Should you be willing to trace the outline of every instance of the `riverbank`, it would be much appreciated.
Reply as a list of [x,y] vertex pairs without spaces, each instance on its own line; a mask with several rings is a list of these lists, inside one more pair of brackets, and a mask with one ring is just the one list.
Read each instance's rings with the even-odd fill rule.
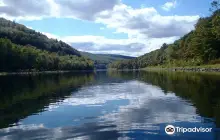
[[17,72],[0,72],[0,76],[9,75],[22,75],[37,74],[55,74],[64,73],[79,72],[91,72],[94,70],[84,70],[78,71],[80,70],[76,71],[77,70],[73,71],[31,71]]
[[0,72],[0,76],[7,75],[22,75],[37,74],[47,74],[62,73],[67,73],[71,71],[27,71],[25,72]]
[[149,67],[141,69],[143,70],[155,70],[159,71],[157,70],[174,71],[183,71],[184,73],[184,71],[188,72],[186,71],[191,72],[220,72],[220,65],[218,64],[214,65],[205,65],[199,66],[183,67],[165,67],[161,66]]

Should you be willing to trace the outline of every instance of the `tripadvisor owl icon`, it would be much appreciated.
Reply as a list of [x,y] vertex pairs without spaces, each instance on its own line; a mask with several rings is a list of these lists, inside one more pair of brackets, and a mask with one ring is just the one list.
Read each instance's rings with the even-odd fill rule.
[[175,127],[172,125],[167,125],[165,128],[165,132],[169,135],[173,135],[175,132]]

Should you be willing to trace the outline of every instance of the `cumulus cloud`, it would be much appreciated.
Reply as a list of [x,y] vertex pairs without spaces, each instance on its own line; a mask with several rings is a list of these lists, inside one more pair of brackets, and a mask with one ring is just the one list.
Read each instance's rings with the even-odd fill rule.
[[163,38],[154,38],[147,40],[135,38],[121,39],[109,39],[105,37],[101,36],[93,36],[89,35],[83,36],[67,36],[61,37],[57,35],[51,34],[52,33],[40,32],[45,35],[49,38],[61,40],[65,42],[80,51],[84,51],[99,54],[97,53],[112,54],[118,54],[132,56],[139,56],[144,54],[147,52],[160,48],[163,42],[170,43],[179,38],[177,36],[173,37]]
[[139,36],[144,35],[145,37],[152,38],[160,38],[177,36],[181,36],[188,32],[194,28],[194,25],[199,17],[200,16],[161,16],[157,11],[157,10],[152,7],[151,8],[147,8],[135,9],[129,6],[122,4],[115,6],[112,12],[102,12],[98,18],[97,16],[96,22],[105,24],[108,28],[114,28],[116,29],[118,33],[126,33],[131,36]]
[[63,40],[75,48],[81,51],[85,51],[93,53],[101,53],[116,54],[120,54],[134,56],[140,55],[139,52],[145,48],[145,44],[138,42],[134,40],[124,39],[108,39],[104,37],[100,36],[72,36],[68,37],[65,37],[61,39]]
[[61,10],[62,8],[61,15],[72,15],[75,17],[82,19],[90,20],[94,20],[95,16],[101,12],[104,11],[112,10],[114,6],[118,4],[119,2],[119,0],[107,0],[109,1],[103,0],[83,0],[79,1],[61,0],[55,0],[55,2],[60,6]]
[[[118,39],[112,40],[98,37],[98,42],[96,37],[86,43],[84,42],[75,45],[72,43],[74,47],[80,46],[82,47],[77,49],[87,50],[93,52],[106,52],[111,50],[106,50],[110,47],[112,47],[111,52],[116,53],[115,48],[117,44],[118,48],[118,53],[128,54],[133,56],[137,55],[141,55],[152,50],[157,49],[164,43],[172,43],[176,39],[192,30],[199,16],[163,16],[158,13],[156,9],[152,7],[136,9],[133,8],[124,4],[120,3],[120,4],[115,5],[112,11],[104,11],[99,13],[96,17],[95,22],[104,24],[107,28],[111,28],[116,29],[116,33],[123,33],[128,34],[129,39],[122,40]],[[107,39],[110,43],[105,43],[101,45],[99,44],[105,42]],[[84,36],[84,41],[90,39]],[[136,45],[136,49],[130,49],[130,47],[135,47]],[[88,42],[90,42],[91,47],[88,46]],[[113,43],[116,43],[116,45],[110,45]],[[130,53],[135,52],[137,53]]]
[[142,51],[145,47],[145,44],[134,39],[110,39],[100,36],[71,36],[67,37],[63,37],[62,40],[70,44],[75,48],[82,51],[86,51],[94,53],[109,53],[120,54],[136,56],[141,49]]
[[[91,24],[99,23],[103,24],[100,30],[107,28],[111,28],[117,31],[114,33],[124,33],[128,35],[128,39],[109,39],[103,36],[94,36],[90,35],[80,36],[68,36],[60,38],[59,36],[48,33],[43,33],[50,38],[57,38],[62,40],[79,50],[97,53],[112,53],[136,56],[141,55],[152,50],[157,49],[164,43],[171,43],[175,40],[192,30],[199,17],[198,15],[186,16],[180,16],[176,15],[170,16],[163,16],[153,7],[142,6],[141,8],[136,8],[123,4],[121,0],[83,0],[79,1],[63,0],[37,0],[39,1],[31,0],[27,1],[23,0],[0,0],[0,16],[7,17],[5,18],[20,20],[18,19],[29,20],[33,20],[51,17],[62,18],[72,18],[80,20],[87,20],[91,21]],[[176,1],[175,1],[165,3],[162,7],[167,10],[176,7]]]
[[29,19],[40,19],[45,16],[48,16],[50,13],[50,8],[48,8],[49,2],[44,0],[40,0],[36,1],[32,0],[26,1],[28,0],[1,0],[0,9],[0,15],[4,17],[7,17],[13,19],[20,19],[24,18]]
[[156,38],[147,40],[135,38],[121,39],[109,39],[105,37],[101,36],[94,36],[90,35],[80,36],[68,36],[60,37],[60,36],[44,32],[41,32],[45,35],[50,38],[61,40],[67,43],[80,51],[85,51],[93,53],[115,54],[119,54],[133,56],[139,56],[144,54],[145,53],[159,48],[162,42],[172,43],[172,42],[178,38],[179,37],[161,38]]
[[162,4],[162,9],[166,11],[170,11],[171,9],[176,7],[177,3],[177,1],[175,0],[176,1],[166,2],[163,6]]
[[1,0],[0,3],[0,15],[8,18],[15,19],[41,19],[47,17],[67,17],[80,19],[89,20],[94,20],[95,16],[99,13],[103,11],[107,11],[113,9],[114,6],[120,2],[120,0],[113,0],[109,1],[103,0],[83,0],[79,1],[63,0],[37,0],[39,1],[33,0]]

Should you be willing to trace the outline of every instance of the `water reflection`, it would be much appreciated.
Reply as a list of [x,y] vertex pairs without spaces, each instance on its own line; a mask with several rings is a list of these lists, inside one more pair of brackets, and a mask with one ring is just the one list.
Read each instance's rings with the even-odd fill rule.
[[38,75],[32,76],[28,75],[18,76],[6,76],[0,77],[0,94],[1,98],[0,107],[0,128],[6,127],[18,123],[22,119],[32,114],[36,114],[43,111],[49,104],[54,102],[58,102],[66,97],[83,85],[89,82],[92,82],[93,78],[94,78],[92,74],[87,73],[87,74],[78,73],[73,75],[62,75],[58,74],[52,75]]
[[[172,124],[176,126],[189,127],[210,127],[214,128],[218,126],[219,118],[218,112],[219,108],[219,97],[218,93],[220,87],[218,87],[219,81],[218,76],[193,74],[173,73],[139,72],[97,72],[99,73],[76,75],[58,75],[59,78],[53,76],[35,77],[38,81],[34,80],[33,84],[21,86],[17,89],[21,89],[15,101],[4,94],[5,103],[1,104],[1,108],[4,112],[1,119],[2,129],[0,131],[0,138],[17,139],[65,139],[69,138],[86,139],[133,139],[175,139],[179,138],[190,139],[217,139],[219,134],[216,130],[211,133],[197,133],[177,134],[171,137],[165,134],[164,129],[167,124]],[[24,104],[23,108],[25,112],[31,108],[31,112],[19,113],[23,115],[15,115],[9,111],[18,109],[17,104]],[[9,95],[15,94],[16,90],[8,89],[5,87],[4,91],[8,91]],[[45,100],[41,106],[37,103]],[[8,127],[13,123],[18,123],[12,127]],[[20,81],[28,82],[19,77]],[[31,107],[29,105],[38,107],[38,109]],[[2,120],[6,117],[8,121]],[[33,91],[28,93],[23,91]],[[25,92],[27,96],[22,96]],[[26,105],[26,101],[31,103]]]

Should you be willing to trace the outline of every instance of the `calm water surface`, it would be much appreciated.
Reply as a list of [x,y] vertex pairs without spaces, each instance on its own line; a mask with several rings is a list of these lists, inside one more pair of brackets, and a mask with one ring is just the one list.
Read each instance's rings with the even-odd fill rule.
[[[77,139],[100,140],[147,139],[156,139],[160,140],[165,139],[197,139],[199,140],[220,139],[220,131],[217,130],[220,126],[220,75],[184,73],[150,72],[97,72],[95,73],[52,74],[43,75],[21,76],[0,76],[0,139],[8,140],[53,139]],[[176,133],[172,136],[165,134],[164,127],[169,124],[180,127],[205,127],[212,128],[212,132],[208,133]]]

